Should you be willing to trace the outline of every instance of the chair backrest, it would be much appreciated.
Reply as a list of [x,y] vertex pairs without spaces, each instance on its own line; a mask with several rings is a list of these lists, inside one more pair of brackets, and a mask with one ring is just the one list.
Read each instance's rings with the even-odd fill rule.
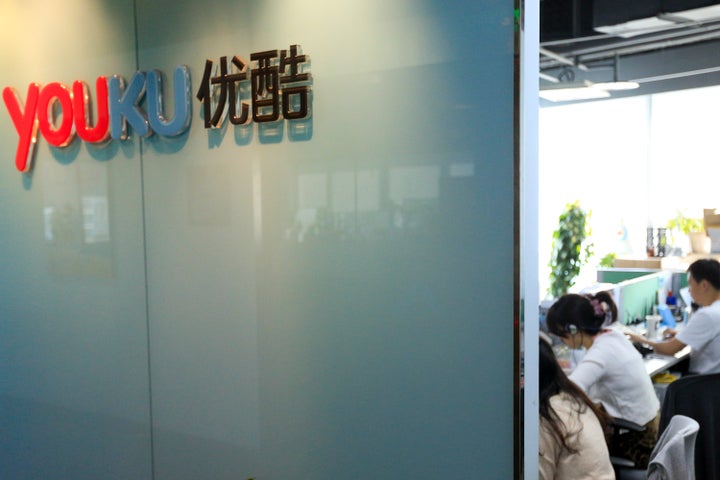
[[697,436],[695,452],[695,466],[696,480],[715,480],[720,479],[720,455],[717,455],[716,445],[720,445],[720,374],[704,374],[684,377],[673,382],[669,385],[663,401],[659,431],[661,435],[669,424],[673,416],[680,414],[696,420],[701,425]]
[[670,421],[667,427],[661,435],[652,453],[647,472],[647,480],[671,480],[675,479],[696,480],[694,459],[696,440],[700,427],[697,421],[683,415],[674,415]]

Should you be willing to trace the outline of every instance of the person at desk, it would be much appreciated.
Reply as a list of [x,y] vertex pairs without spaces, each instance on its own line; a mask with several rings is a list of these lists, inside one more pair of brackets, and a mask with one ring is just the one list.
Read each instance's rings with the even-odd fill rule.
[[654,341],[633,333],[628,334],[632,341],[648,344],[657,353],[667,355],[673,355],[681,350],[687,345],[691,346],[689,372],[698,374],[715,373],[720,373],[720,263],[713,259],[701,259],[692,263],[687,270],[687,276],[689,291],[692,298],[700,307],[692,316],[685,326],[679,332],[669,328],[664,332],[665,340]]
[[614,329],[602,327],[606,321],[617,319],[617,308],[609,292],[599,292],[594,296],[567,294],[558,299],[549,309],[547,315],[547,325],[550,332],[560,338],[571,349],[585,347],[588,351],[569,376],[594,402],[598,402],[610,416],[630,421],[646,427],[643,432],[629,431],[611,438],[609,444],[610,454],[634,461],[639,468],[646,468],[651,453],[657,441],[659,421],[659,402],[641,356],[624,334]]
[[604,428],[608,416],[602,411],[573,383],[569,380],[558,363],[551,346],[547,341],[541,338],[539,342],[539,406],[540,424],[539,447],[539,480],[610,480],[615,478],[605,439]]

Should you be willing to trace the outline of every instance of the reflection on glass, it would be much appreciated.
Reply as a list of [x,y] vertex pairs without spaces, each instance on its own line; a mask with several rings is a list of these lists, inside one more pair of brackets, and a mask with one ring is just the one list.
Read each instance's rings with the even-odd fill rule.
[[435,166],[422,166],[418,167],[410,167],[394,168],[390,170],[390,197],[394,204],[401,206],[405,204],[420,200],[431,200],[436,199],[439,195],[439,178],[440,176],[439,167]]
[[82,196],[82,202],[81,202],[83,222],[84,240],[86,244],[109,242],[110,238],[108,208],[108,201],[107,196],[90,195]]
[[294,214],[294,224],[286,230],[286,238],[300,243],[312,239],[332,237],[338,239],[353,237],[371,238],[384,237],[392,233],[414,233],[425,232],[438,221],[441,200],[451,203],[458,200],[453,197],[442,198],[443,186],[447,188],[449,182],[464,182],[474,176],[474,163],[451,163],[447,168],[435,165],[393,167],[387,170],[376,170],[305,173],[297,175],[297,208]]
[[44,183],[44,201],[43,214],[44,236],[47,247],[47,262],[50,273],[57,276],[108,277],[113,276],[113,264],[111,242],[111,230],[109,209],[107,164],[93,162],[88,164],[78,165],[49,164],[45,171],[50,176]]
[[449,173],[451,177],[469,177],[474,175],[474,164],[470,163],[454,163],[450,165],[450,171]]

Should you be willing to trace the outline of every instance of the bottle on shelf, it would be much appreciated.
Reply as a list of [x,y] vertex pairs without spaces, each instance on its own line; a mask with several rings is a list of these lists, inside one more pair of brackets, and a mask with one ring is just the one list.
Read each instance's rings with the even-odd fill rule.
[[646,252],[648,257],[655,257],[655,253],[654,230],[652,226],[648,226],[646,232]]

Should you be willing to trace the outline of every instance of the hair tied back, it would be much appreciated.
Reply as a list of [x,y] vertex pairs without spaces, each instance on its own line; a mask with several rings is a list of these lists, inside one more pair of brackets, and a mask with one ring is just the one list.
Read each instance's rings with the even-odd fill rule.
[[604,317],[606,313],[604,302],[600,302],[600,301],[596,299],[591,299],[590,302],[594,310],[594,313],[596,317]]

